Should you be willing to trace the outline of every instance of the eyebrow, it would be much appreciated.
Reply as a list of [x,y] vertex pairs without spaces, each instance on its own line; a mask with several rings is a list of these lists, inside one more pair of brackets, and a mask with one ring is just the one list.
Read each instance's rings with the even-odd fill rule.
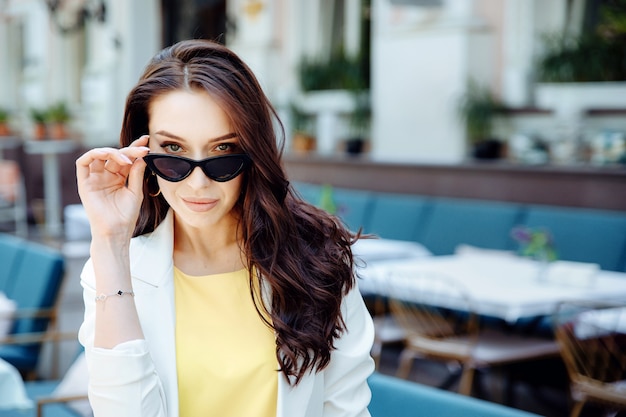
[[[238,136],[235,132],[231,132],[215,138],[209,139],[209,142],[214,142],[233,138]],[[165,131],[162,130],[160,131],[155,132],[155,135],[159,135],[169,137],[169,138],[184,141],[184,139],[172,133]]]

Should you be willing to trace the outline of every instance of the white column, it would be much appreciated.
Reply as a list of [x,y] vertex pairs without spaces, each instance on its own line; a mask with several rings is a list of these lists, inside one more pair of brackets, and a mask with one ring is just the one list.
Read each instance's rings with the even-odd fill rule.
[[46,88],[46,81],[49,43],[50,35],[48,15],[43,2],[32,1],[25,5],[26,9],[23,14],[24,48],[23,52],[25,61],[23,77],[23,82],[21,87],[24,104],[26,108],[37,107],[43,107],[48,105],[48,100]]
[[89,44],[86,70],[82,81],[86,123],[85,142],[91,146],[114,145],[118,143],[124,108],[126,98],[131,88],[135,85],[148,62],[162,47],[161,42],[159,4],[158,0],[136,0],[129,2],[122,0],[112,0],[107,3],[107,21],[103,24],[93,22],[89,27]]
[[362,34],[360,33],[361,27],[362,12],[361,7],[362,0],[345,0],[345,4],[344,6],[345,10],[344,14],[345,18],[344,35],[344,39],[345,51],[349,56],[353,56],[359,53],[360,41]]
[[531,104],[533,80],[533,58],[535,37],[534,30],[534,1],[524,0],[506,0],[504,11],[505,11],[503,30],[503,50],[504,58],[503,73],[502,98],[504,102],[511,106],[518,107],[523,107]]
[[495,66],[493,55],[493,35],[472,13],[471,5],[462,0],[447,0],[441,8],[426,8],[411,6],[393,6],[388,0],[374,0],[372,52],[372,87],[371,91],[373,122],[372,129],[372,159],[391,161],[454,163],[464,160],[466,152],[465,129],[458,116],[458,101],[465,90],[469,76],[479,80],[488,79]]

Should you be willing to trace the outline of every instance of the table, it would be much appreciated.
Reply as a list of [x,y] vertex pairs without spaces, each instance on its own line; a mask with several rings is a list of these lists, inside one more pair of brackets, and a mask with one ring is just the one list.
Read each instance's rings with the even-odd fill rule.
[[[421,273],[439,274],[453,280],[464,289],[474,303],[476,313],[501,318],[510,323],[515,323],[521,318],[543,316],[553,314],[560,302],[571,300],[595,301],[599,300],[623,302],[626,306],[626,273],[599,270],[588,264],[568,263],[554,263],[556,274],[552,277],[539,279],[544,264],[510,254],[497,254],[493,253],[477,254],[467,254],[462,255],[436,256],[415,259],[401,259],[372,262],[358,271],[361,278],[359,285],[362,293],[388,295],[388,283],[396,277],[416,276]],[[410,294],[410,279],[398,279],[393,283],[401,282],[407,286],[406,293]],[[575,278],[568,282],[567,270]]]
[[605,334],[612,334],[617,333],[622,334],[626,334],[626,307],[616,307],[611,308],[592,310],[581,313],[576,324],[575,330],[578,337],[581,338],[590,337]]
[[61,203],[60,176],[58,161],[58,155],[71,152],[78,146],[74,140],[65,139],[63,140],[39,140],[41,141],[30,140],[24,142],[24,149],[27,154],[41,154],[43,158],[43,173],[45,205],[45,229],[47,234],[52,237],[56,237],[62,234]]

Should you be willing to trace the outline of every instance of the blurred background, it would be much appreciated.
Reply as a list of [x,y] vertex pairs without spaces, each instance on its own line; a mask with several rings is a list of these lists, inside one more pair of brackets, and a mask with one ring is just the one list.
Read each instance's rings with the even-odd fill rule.
[[11,133],[24,139],[38,138],[38,122],[43,119],[49,127],[59,115],[67,125],[66,135],[89,147],[116,144],[126,94],[137,80],[148,59],[161,48],[188,37],[214,39],[234,49],[253,68],[287,126],[287,151],[301,152],[314,148],[317,155],[364,151],[373,161],[459,163],[471,158],[498,158],[522,164],[584,164],[601,165],[624,163],[624,140],[626,107],[624,50],[616,46],[624,40],[625,1],[609,0],[315,0],[305,1],[259,0],[1,0],[0,9],[0,109]]
[[[77,194],[74,160],[88,148],[117,145],[126,96],[138,79],[149,59],[162,48],[187,38],[213,39],[233,49],[252,67],[284,125],[285,167],[290,178],[306,195],[306,184],[336,187],[337,209],[346,219],[359,213],[359,205],[376,192],[382,201],[393,193],[420,198],[455,198],[486,202],[559,207],[555,220],[565,219],[561,241],[582,253],[616,253],[615,271],[626,270],[624,230],[626,207],[626,0],[0,0],[0,223],[8,231],[61,249],[66,262],[66,284],[61,294],[58,329],[74,332],[81,323],[83,306],[78,276],[89,252],[89,227]],[[455,224],[491,226],[491,211],[481,218],[465,206],[469,201],[453,200],[459,210],[444,215],[442,223],[451,227],[432,235],[447,239],[463,228]],[[64,344],[60,356],[47,349],[37,372],[40,377],[58,376],[74,360],[74,339]],[[556,411],[532,404],[534,393],[519,402],[529,409],[555,416],[564,415],[568,397],[562,386],[558,387]],[[396,220],[402,233],[410,222],[396,217],[406,202],[388,204],[394,211],[373,220]],[[398,352],[392,352],[381,368],[393,374]],[[590,216],[606,226],[585,226],[584,219]],[[354,204],[341,203],[341,190]],[[487,235],[482,229],[467,236]],[[508,239],[508,229],[497,236]],[[322,204],[317,195],[309,201]]]

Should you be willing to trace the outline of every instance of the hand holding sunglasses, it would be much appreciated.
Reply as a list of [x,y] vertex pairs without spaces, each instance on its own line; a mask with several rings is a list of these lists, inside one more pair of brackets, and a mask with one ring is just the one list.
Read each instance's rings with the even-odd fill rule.
[[196,167],[200,167],[207,177],[218,182],[225,182],[234,179],[250,165],[251,161],[250,157],[246,154],[233,154],[211,157],[200,160],[195,160],[176,155],[162,154],[149,154],[143,157],[144,160],[153,173],[170,182],[178,182],[183,180],[189,176]]

